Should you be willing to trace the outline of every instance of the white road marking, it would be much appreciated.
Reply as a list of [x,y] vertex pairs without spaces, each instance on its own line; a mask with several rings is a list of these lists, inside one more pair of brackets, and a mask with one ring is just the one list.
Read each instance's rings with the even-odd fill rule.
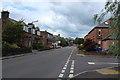
[[69,74],[69,78],[72,78],[73,76],[73,74]]
[[88,62],[88,64],[120,64],[120,63],[113,63],[101,62]]
[[72,62],[72,65],[74,65],[74,59]]
[[60,74],[59,76],[61,79],[64,75],[65,74]]
[[[65,71],[67,68],[67,66],[70,60],[72,54],[74,50],[75,49],[73,49],[68,58],[66,63],[63,68],[59,76],[57,77],[62,78],[64,75]],[[72,77],[74,75],[72,74],[69,76]],[[73,62],[72,61],[72,63],[73,63]],[[57,78],[57,80],[58,80],[58,79]],[[61,80],[61,79],[60,78],[60,80]]]
[[71,65],[71,67],[74,67],[74,65]]
[[73,69],[72,71],[71,69],[70,73],[74,73]]
[[[77,74],[70,78],[73,78],[79,75],[83,74],[87,72],[95,71],[99,69],[94,69],[92,70],[84,71]],[[107,68],[112,68],[117,66],[113,66],[111,67],[104,67]],[[102,69],[104,69],[103,67]]]
[[110,64],[120,64],[120,63],[107,63]]
[[64,66],[67,67],[67,65]]
[[71,67],[71,71],[72,70],[75,68]]
[[66,69],[68,67],[63,67],[63,69]]
[[74,69],[74,65],[75,61],[73,59],[72,62],[70,70],[69,78],[72,78],[73,77]]
[[88,62],[88,64],[96,64],[93,62]]
[[65,70],[62,70],[61,73],[65,73]]

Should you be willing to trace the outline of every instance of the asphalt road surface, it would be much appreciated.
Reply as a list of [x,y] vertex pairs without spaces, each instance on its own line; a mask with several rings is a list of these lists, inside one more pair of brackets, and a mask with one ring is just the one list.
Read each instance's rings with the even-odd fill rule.
[[77,54],[77,50],[76,47],[64,47],[64,48],[48,50],[47,51],[43,51],[37,52],[37,54],[28,55],[14,58],[8,59],[3,60],[2,62],[3,78],[67,78],[72,77],[76,75],[85,71],[99,69],[107,67],[117,66],[118,64],[117,65],[118,60],[114,58],[99,57],[91,56],[79,56],[75,54]]

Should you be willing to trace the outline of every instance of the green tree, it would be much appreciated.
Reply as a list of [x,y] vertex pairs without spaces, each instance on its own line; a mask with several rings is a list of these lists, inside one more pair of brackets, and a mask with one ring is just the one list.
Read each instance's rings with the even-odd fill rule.
[[76,37],[74,41],[75,44],[83,44],[84,43],[84,39],[82,38],[80,38]]
[[60,41],[62,42],[59,44],[59,45],[63,47],[68,46],[68,41],[65,40],[64,37],[60,37],[59,40]]
[[113,53],[117,53],[117,56],[120,55],[120,1],[116,0],[113,2],[110,0],[108,1],[107,1],[103,10],[102,9],[102,13],[98,14],[95,14],[94,16],[94,20],[100,23],[107,14],[110,13],[111,14],[111,18],[114,20],[111,20],[112,24],[112,28],[115,30],[112,37],[116,40],[118,40],[118,43],[117,48],[119,49],[115,49],[117,50]]
[[10,43],[13,44],[13,43],[20,44],[23,36],[23,24],[22,26],[20,22],[13,23],[9,21],[2,27],[4,27],[4,31],[2,33],[2,40]]

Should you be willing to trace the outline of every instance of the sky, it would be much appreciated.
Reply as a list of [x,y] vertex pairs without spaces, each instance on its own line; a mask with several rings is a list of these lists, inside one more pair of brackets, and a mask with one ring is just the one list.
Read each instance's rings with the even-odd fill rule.
[[37,21],[39,22],[33,23],[41,29],[39,30],[46,30],[51,33],[55,35],[59,34],[63,37],[70,37],[74,38],[77,37],[81,37],[83,38],[91,29],[97,25],[98,24],[94,24],[93,17],[93,15],[101,12],[101,11],[104,7],[105,3],[103,2],[22,2],[18,1],[20,2],[3,2],[1,7],[0,5],[1,12],[3,10],[8,10],[10,13],[10,18],[17,20],[25,19],[24,20],[24,22],[29,23],[33,21],[39,20]]

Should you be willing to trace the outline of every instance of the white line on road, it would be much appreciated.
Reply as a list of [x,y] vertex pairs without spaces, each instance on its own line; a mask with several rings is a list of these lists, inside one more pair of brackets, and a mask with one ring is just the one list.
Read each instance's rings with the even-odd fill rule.
[[73,76],[73,74],[69,74],[69,78],[72,78]]
[[[99,69],[94,69],[92,70],[84,71],[77,74],[70,78],[73,78],[79,75],[83,74],[87,72],[95,71]],[[111,67],[104,67],[107,68],[112,68],[117,66],[113,66]],[[104,69],[103,67],[102,69]]]
[[[64,75],[65,71],[67,68],[67,66],[70,60],[72,54],[74,50],[75,49],[73,49],[68,58],[66,63],[63,68],[59,76],[57,77],[62,78]],[[74,61],[73,59],[72,64],[73,65],[74,65]],[[74,75],[72,74],[69,76],[72,77]],[[73,67],[75,66],[73,66],[71,66]]]
[[74,59],[72,62],[72,65],[74,65]]
[[75,68],[71,67],[71,71],[72,70]]
[[101,62],[88,62],[88,64],[120,64],[120,63],[113,63]]
[[96,64],[93,62],[88,62],[88,64]]
[[74,73],[74,65],[75,61],[73,59],[72,62],[70,70],[69,78],[72,78]]
[[64,75],[65,74],[60,74],[59,76],[61,79]]
[[62,70],[61,73],[65,73],[65,70]]
[[63,67],[63,69],[66,69],[68,67]]
[[73,69],[72,71],[71,69],[70,73],[74,73]]

